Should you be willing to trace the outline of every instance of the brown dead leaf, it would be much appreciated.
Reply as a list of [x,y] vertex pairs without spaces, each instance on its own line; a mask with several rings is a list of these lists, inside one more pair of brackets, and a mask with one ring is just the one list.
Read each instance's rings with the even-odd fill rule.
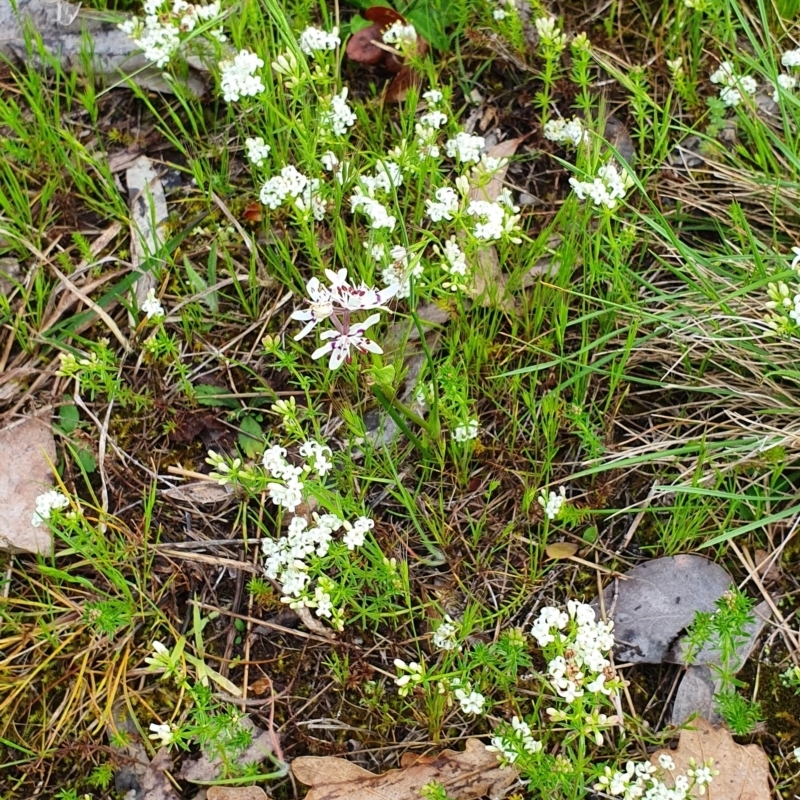
[[[501,269],[496,248],[490,245],[480,250],[473,265],[473,283],[468,289],[469,294],[484,306],[496,307],[506,311],[512,311],[516,306],[516,300],[508,294],[506,287],[508,277]],[[502,190],[507,168],[507,166],[493,175],[492,179],[484,186],[471,186],[467,200],[484,200],[490,202],[496,201]],[[487,156],[494,158],[509,158],[514,155],[525,136],[500,142],[488,151]]]
[[259,678],[249,685],[248,690],[249,692],[258,696],[262,695],[271,690],[272,684],[270,678]]
[[578,545],[570,542],[557,542],[547,546],[545,550],[547,556],[551,559],[565,559],[574,556],[578,550]]
[[262,788],[256,786],[238,787],[212,786],[208,789],[206,796],[208,800],[267,800],[267,795]]
[[486,750],[485,745],[476,739],[468,739],[465,752],[446,750],[435,757],[418,758],[409,766],[380,775],[376,775],[344,759],[329,757],[303,757],[293,760],[292,769],[295,777],[301,782],[312,787],[305,800],[418,800],[421,788],[432,781],[443,784],[449,797],[455,800],[474,800],[488,794],[493,798],[502,797],[518,778],[517,772],[510,766],[501,769],[494,754]]
[[[732,736],[724,727],[716,728],[700,717],[692,723],[692,729],[685,729],[681,731],[678,749],[674,751],[661,749],[651,755],[650,762],[658,767],[658,757],[663,754],[670,755],[676,764],[676,773],[685,773],[690,766],[689,761],[692,757],[697,764],[701,764],[711,757],[714,761],[714,768],[720,772],[713,780],[709,787],[705,800],[769,800],[771,795],[769,783],[769,762],[765,752],[756,744],[743,746],[734,742]],[[665,781],[669,786],[671,776],[667,775]]]

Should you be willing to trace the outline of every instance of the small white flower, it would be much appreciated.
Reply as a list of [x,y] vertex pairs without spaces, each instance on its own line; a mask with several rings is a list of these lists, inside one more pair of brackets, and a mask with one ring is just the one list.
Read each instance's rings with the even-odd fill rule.
[[473,419],[468,421],[466,425],[459,425],[453,430],[452,435],[453,440],[460,443],[477,438],[479,431],[479,423],[477,419]]
[[791,269],[796,270],[800,270],[800,247],[796,246],[791,247],[794,256],[790,266]]
[[459,648],[457,635],[458,631],[457,626],[449,616],[445,615],[444,621],[440,623],[432,637],[432,643],[435,648],[446,651],[455,650]]
[[57,490],[51,490],[37,496],[35,503],[35,510],[32,516],[31,523],[32,527],[40,527],[42,522],[49,519],[53,510],[65,508],[69,506],[69,500],[64,494]]
[[615,208],[620,200],[624,198],[631,182],[627,173],[621,174],[614,163],[610,163],[599,167],[597,177],[590,181],[580,181],[573,177],[568,180],[577,197],[582,200],[589,198],[597,206],[604,206],[610,209]]
[[330,130],[335,136],[343,136],[347,134],[348,128],[352,127],[356,121],[356,115],[347,103],[348,88],[344,87],[340,93],[332,96],[329,101],[329,107],[321,113],[320,118],[321,125],[326,129]]
[[710,81],[715,84],[729,85],[735,81],[735,76],[732,62],[728,61],[723,61],[715,71],[710,75]]
[[141,305],[140,310],[144,312],[148,320],[154,318],[160,318],[165,316],[165,312],[161,303],[155,296],[155,288],[150,288],[145,299]]
[[552,119],[547,121],[544,126],[543,131],[545,138],[563,145],[577,147],[589,141],[589,133],[586,131],[582,122],[579,118],[575,117],[569,120],[559,119]]
[[449,187],[444,187],[436,190],[434,194],[435,200],[426,200],[426,213],[431,221],[436,222],[443,220],[451,221],[454,214],[458,213],[459,203],[459,197],[455,190]]
[[772,96],[773,102],[778,103],[780,100],[780,94],[779,87],[788,92],[794,91],[798,84],[798,80],[794,76],[786,74],[779,74],[777,77],[777,86],[773,86],[773,92]]
[[562,49],[566,44],[567,37],[558,26],[557,19],[553,16],[541,17],[535,20],[534,24],[542,45],[549,46],[558,49]]
[[479,163],[481,152],[485,145],[485,138],[478,136],[474,136],[462,131],[453,138],[447,141],[445,145],[445,151],[449,157],[454,158],[463,163]]
[[301,34],[298,41],[301,51],[305,54],[314,58],[317,51],[327,51],[334,50],[341,42],[339,35],[339,29],[335,26],[330,33],[312,26],[308,26]]
[[153,732],[148,736],[151,740],[160,740],[160,746],[170,746],[174,741],[174,732],[169,724],[162,724],[150,723],[149,730]]
[[800,746],[793,750],[793,755],[795,759],[799,762],[800,762]]
[[332,151],[328,151],[322,155],[320,160],[323,167],[326,171],[331,172],[335,171],[340,163],[338,158]]
[[782,54],[781,63],[784,67],[791,68],[800,67],[800,48],[786,51]]
[[432,89],[427,91],[422,94],[422,98],[426,101],[431,105],[436,105],[443,100],[443,96],[442,92],[436,89]]
[[393,23],[381,36],[385,44],[396,45],[399,50],[406,51],[413,49],[416,45],[417,39],[417,33],[413,25],[409,24],[405,25],[399,20]]
[[462,710],[465,714],[476,715],[482,713],[485,702],[485,697],[480,693],[476,691],[466,691],[461,688],[457,688],[454,693],[460,704]]
[[677,768],[671,755],[665,753],[658,756],[659,765],[663,769],[673,771]]
[[242,49],[233,59],[220,62],[219,67],[221,73],[220,81],[223,97],[226,102],[238,101],[241,97],[256,96],[266,89],[260,77],[255,74],[257,70],[264,66],[264,61],[254,53]]
[[270,145],[266,144],[263,138],[259,137],[245,139],[245,144],[248,160],[257,167],[261,167],[264,162],[267,158],[271,149]]
[[544,490],[537,499],[544,510],[545,514],[549,520],[553,520],[560,516],[563,506],[566,501],[565,487],[561,486],[558,494],[552,491],[546,496]]

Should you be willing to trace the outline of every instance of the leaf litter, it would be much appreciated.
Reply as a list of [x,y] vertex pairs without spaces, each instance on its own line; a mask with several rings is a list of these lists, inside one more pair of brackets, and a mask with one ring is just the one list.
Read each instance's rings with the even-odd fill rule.
[[419,800],[421,788],[433,782],[442,784],[451,800],[474,800],[487,795],[492,798],[502,798],[519,778],[514,767],[500,767],[496,757],[478,739],[468,739],[463,753],[445,749],[437,756],[409,757],[403,767],[378,775],[342,758],[309,756],[296,758],[292,763],[292,772],[297,780],[311,787],[305,800]]

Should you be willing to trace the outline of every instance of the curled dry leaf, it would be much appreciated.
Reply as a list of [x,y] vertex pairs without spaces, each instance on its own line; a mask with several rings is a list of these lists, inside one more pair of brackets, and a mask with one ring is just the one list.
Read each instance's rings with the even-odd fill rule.
[[[690,758],[699,765],[713,757],[714,767],[719,773],[708,787],[707,800],[768,800],[771,796],[769,781],[769,762],[765,753],[758,745],[752,744],[744,746],[737,744],[725,727],[716,728],[703,718],[691,722],[691,727],[681,731],[678,748],[674,751],[663,749],[652,754],[649,762],[658,767],[658,757],[663,754],[670,755],[676,764],[676,773],[685,773],[690,767]],[[664,782],[671,785],[669,773]]]
[[473,800],[488,795],[493,798],[503,797],[519,776],[512,766],[501,768],[495,755],[486,750],[485,745],[475,739],[468,739],[464,753],[446,749],[437,756],[417,758],[408,766],[378,776],[345,759],[329,757],[303,757],[293,760],[292,770],[296,779],[311,787],[305,800],[419,800],[421,788],[434,781],[443,785],[451,800]]

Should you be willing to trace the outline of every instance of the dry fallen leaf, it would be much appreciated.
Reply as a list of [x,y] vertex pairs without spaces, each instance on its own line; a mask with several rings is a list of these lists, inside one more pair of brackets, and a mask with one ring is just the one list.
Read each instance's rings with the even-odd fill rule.
[[476,739],[468,739],[465,752],[446,750],[437,756],[417,758],[411,765],[399,770],[393,770],[381,775],[376,775],[343,758],[323,757],[301,757],[292,761],[292,771],[299,781],[312,787],[305,800],[419,800],[421,788],[434,780],[443,785],[449,797],[455,800],[474,800],[485,795],[495,798],[502,797],[517,780],[519,774],[511,767],[500,768],[495,754],[486,750],[485,745]]
[[[765,753],[758,745],[752,744],[744,746],[736,743],[724,727],[716,728],[704,719],[700,718],[692,723],[692,729],[685,729],[681,731],[678,749],[674,751],[663,749],[652,754],[649,762],[658,767],[658,757],[663,754],[670,755],[676,764],[676,773],[686,773],[690,766],[689,761],[692,757],[699,766],[711,757],[714,761],[714,768],[720,772],[710,784],[705,800],[768,800],[771,796],[769,782],[769,762]],[[669,774],[664,782],[671,786]]]
[[[723,568],[699,556],[685,554],[651,560],[637,566],[625,574],[626,580],[609,586],[604,591],[605,608],[613,611],[612,616],[615,626],[616,652],[619,659],[636,663],[660,663],[666,659],[671,647],[683,632],[694,620],[696,612],[713,612],[716,608],[716,601],[731,587],[732,579]],[[596,599],[591,603],[597,610],[600,602]]]
[[551,559],[563,559],[572,557],[578,552],[578,545],[573,543],[565,542],[557,542],[547,546],[545,550],[546,555]]
[[267,800],[267,796],[263,789],[257,786],[237,787],[211,786],[208,790],[206,796],[207,800]]

